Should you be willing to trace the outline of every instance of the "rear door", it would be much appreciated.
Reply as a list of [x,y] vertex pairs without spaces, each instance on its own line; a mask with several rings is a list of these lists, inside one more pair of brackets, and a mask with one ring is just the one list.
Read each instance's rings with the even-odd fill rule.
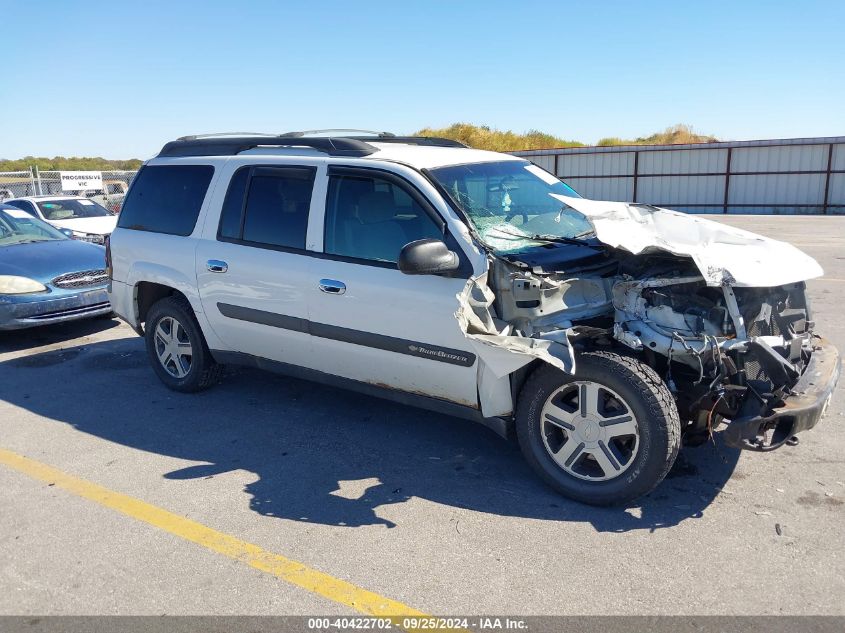
[[309,366],[312,353],[307,327],[308,313],[305,293],[312,285],[311,258],[305,255],[307,226],[317,167],[307,166],[230,164],[222,180],[229,183],[218,224],[205,228],[205,238],[199,243],[196,254],[198,286],[205,313],[211,327],[224,344],[234,351],[300,366]]
[[[419,190],[397,173],[376,169],[329,166],[323,233],[323,256],[315,257],[307,273],[309,281],[307,291],[314,358],[320,369],[332,374],[393,389],[434,397],[477,408],[477,361],[454,316],[459,304],[456,297],[465,287],[467,274],[458,277],[404,275],[396,265],[401,247],[414,240],[426,238],[449,239],[442,218]],[[455,243],[446,241],[453,250],[461,248]]]

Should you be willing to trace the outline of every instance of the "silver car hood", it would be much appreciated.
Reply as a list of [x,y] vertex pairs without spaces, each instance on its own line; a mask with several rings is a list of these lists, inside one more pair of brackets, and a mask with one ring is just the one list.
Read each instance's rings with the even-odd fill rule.
[[557,199],[586,216],[594,226],[597,238],[609,246],[626,250],[634,254],[662,251],[689,257],[694,261],[708,285],[719,286],[725,283],[738,287],[771,287],[802,281],[821,276],[824,272],[815,260],[790,244],[699,217],[666,209],[620,202],[591,200],[552,194]]

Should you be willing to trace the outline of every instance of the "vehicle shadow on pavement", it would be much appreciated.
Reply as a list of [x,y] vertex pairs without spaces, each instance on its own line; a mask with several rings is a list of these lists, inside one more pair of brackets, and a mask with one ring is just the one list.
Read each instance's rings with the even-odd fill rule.
[[56,344],[105,331],[119,326],[119,322],[116,318],[108,317],[100,317],[51,325],[19,330],[0,331],[0,353],[15,352]]
[[[245,487],[251,510],[268,517],[336,526],[397,525],[380,514],[381,509],[414,497],[479,512],[552,521],[588,522],[601,533],[671,527],[687,519],[699,517],[733,473],[740,451],[713,444],[683,451],[675,467],[660,487],[628,508],[599,509],[570,501],[553,492],[531,472],[514,443],[505,442],[481,425],[337,389],[247,369],[231,369],[223,381],[208,391],[190,395],[171,392],[161,385],[149,366],[141,338],[128,338],[35,354],[0,362],[0,397],[12,404],[106,440],[148,452],[204,463],[161,474],[172,481],[205,478],[239,468],[255,473],[257,480]],[[402,512],[394,508],[386,513],[401,524]]]

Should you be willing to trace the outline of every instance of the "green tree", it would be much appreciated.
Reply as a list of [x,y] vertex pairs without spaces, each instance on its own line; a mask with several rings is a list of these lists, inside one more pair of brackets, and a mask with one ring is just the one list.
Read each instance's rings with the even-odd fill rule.
[[494,151],[505,152],[529,149],[582,146],[580,142],[568,140],[537,130],[530,130],[522,135],[509,130],[502,131],[484,125],[478,126],[467,123],[456,123],[444,128],[423,128],[413,134],[417,136],[438,137],[448,138],[459,141],[470,147]]
[[[484,125],[479,126],[467,123],[456,123],[444,128],[424,128],[414,133],[418,136],[431,136],[447,138],[459,141],[470,147],[501,152],[583,146],[581,142],[562,138],[539,130],[533,129],[521,134],[508,130],[503,131]],[[617,137],[604,137],[598,142],[598,146],[664,144],[681,144],[718,141],[715,136],[697,134],[691,125],[677,124],[660,132],[630,140]]]
[[684,124],[677,124],[662,131],[645,137],[641,137],[631,140],[627,140],[616,137],[612,137],[602,138],[598,143],[599,146],[629,145],[653,145],[684,144],[708,142],[714,142],[719,140],[715,136],[698,134],[694,130],[692,126]]

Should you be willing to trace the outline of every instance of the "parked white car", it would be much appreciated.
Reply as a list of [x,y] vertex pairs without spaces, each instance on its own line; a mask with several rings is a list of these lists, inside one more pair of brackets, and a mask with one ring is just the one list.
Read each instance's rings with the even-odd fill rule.
[[5,203],[16,207],[37,218],[45,221],[61,230],[71,231],[72,238],[103,245],[105,236],[111,234],[117,223],[117,217],[95,201],[82,196],[31,196],[8,199]]
[[793,246],[702,219],[645,205],[585,200],[557,178],[522,158],[466,148],[450,140],[391,136],[286,135],[186,137],[170,143],[145,164],[131,186],[107,251],[113,309],[144,337],[154,371],[169,388],[188,392],[212,386],[223,363],[251,365],[354,389],[482,422],[504,436],[515,435],[527,460],[542,478],[566,496],[595,505],[626,502],[653,489],[668,472],[682,443],[699,444],[721,428],[728,444],[759,451],[780,447],[821,419],[841,369],[837,351],[815,333],[803,281],[823,274],[816,262]]

